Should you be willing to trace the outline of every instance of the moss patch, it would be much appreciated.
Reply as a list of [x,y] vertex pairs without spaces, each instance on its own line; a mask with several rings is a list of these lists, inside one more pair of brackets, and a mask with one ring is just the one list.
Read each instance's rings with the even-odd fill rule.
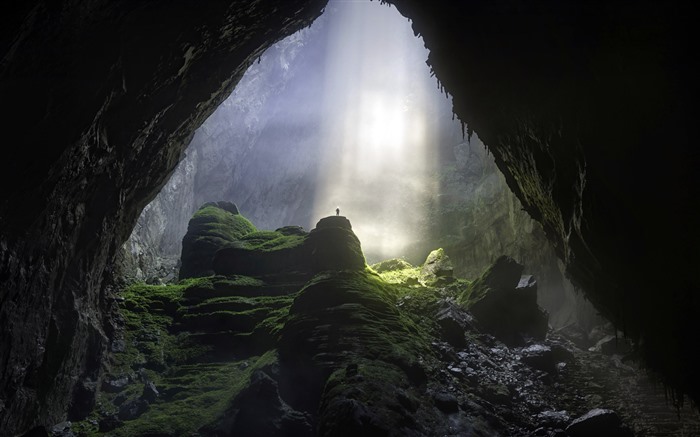
[[240,239],[249,234],[257,231],[256,227],[248,220],[238,213],[234,213],[230,209],[224,209],[214,204],[206,204],[195,213],[189,223],[187,233],[183,239],[182,264],[180,271],[180,279],[184,278],[211,275],[213,271],[211,265],[212,258],[216,252],[223,247],[240,245]]

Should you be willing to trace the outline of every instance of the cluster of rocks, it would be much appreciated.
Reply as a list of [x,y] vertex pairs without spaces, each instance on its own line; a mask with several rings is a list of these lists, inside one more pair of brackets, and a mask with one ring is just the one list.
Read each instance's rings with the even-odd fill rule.
[[[600,436],[629,437],[631,413],[609,399],[586,391],[600,376],[586,373],[588,355],[608,358],[602,337],[598,347],[579,347],[562,332],[547,330],[547,315],[537,306],[535,278],[522,275],[523,266],[508,257],[501,257],[477,280],[470,282],[454,277],[449,258],[440,250],[433,251],[419,269],[401,260],[391,260],[366,268],[361,250],[347,218],[327,217],[309,234],[296,226],[265,232],[252,231],[240,239],[241,246],[219,248],[210,259],[215,271],[218,259],[228,269],[227,274],[186,280],[179,285],[132,288],[120,303],[126,322],[124,336],[113,343],[116,370],[101,383],[96,416],[72,428],[77,435],[93,432],[121,435],[162,435],[200,435],[339,436],[362,435],[391,436]],[[169,408],[215,392],[219,401],[206,415],[193,410],[185,423],[166,419],[176,411]],[[261,263],[232,262],[246,253]],[[396,283],[382,279],[393,273]]]
[[[150,404],[158,401],[160,394],[154,383],[148,380],[142,381],[134,381],[127,374],[114,379],[106,379],[103,383],[102,387],[103,391],[109,392],[118,394],[112,400],[112,404],[118,408],[118,412],[103,411],[102,416],[98,423],[98,428],[100,432],[105,432],[110,431],[122,425],[123,421],[135,419],[139,417],[149,409]],[[142,394],[139,397],[130,399],[124,391],[128,385],[131,384],[143,384]]]

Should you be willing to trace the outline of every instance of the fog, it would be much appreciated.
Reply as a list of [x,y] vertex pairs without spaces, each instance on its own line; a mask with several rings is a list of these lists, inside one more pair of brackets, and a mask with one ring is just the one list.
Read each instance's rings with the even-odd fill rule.
[[414,36],[409,22],[394,9],[374,2],[337,2],[331,4],[329,32],[325,60],[322,113],[318,114],[322,127],[324,145],[314,206],[315,215],[322,216],[339,206],[342,214],[349,217],[369,259],[401,255],[420,230],[425,217],[426,204],[438,189],[434,178],[435,160],[430,152],[437,140],[429,128],[431,107],[447,99],[440,94],[425,62],[428,54],[420,39]]
[[[426,206],[439,190],[435,176],[439,138],[437,118],[448,112],[451,104],[440,91],[425,62],[428,54],[420,38],[414,36],[410,23],[391,6],[368,1],[331,1],[321,19],[310,28],[292,37],[302,41],[298,48],[285,52],[273,47],[251,68],[227,103],[229,109],[224,120],[247,119],[245,129],[255,122],[265,126],[255,144],[230,144],[247,151],[244,158],[239,150],[230,152],[249,163],[250,177],[232,181],[235,188],[230,197],[260,226],[274,227],[297,223],[310,230],[321,217],[335,213],[336,206],[350,220],[369,261],[401,256],[425,225]],[[284,90],[270,99],[275,103],[267,106],[249,97],[248,87],[255,90],[285,81]],[[275,214],[274,199],[281,197],[286,202],[298,206],[302,211]],[[313,187],[300,191],[289,188],[310,183]],[[283,193],[304,197],[290,203]],[[261,198],[255,191],[280,193]],[[276,62],[273,75],[263,66]],[[266,206],[266,213],[259,213],[261,204]],[[299,221],[295,223],[282,223],[282,219]],[[264,215],[266,219],[256,220],[256,214]],[[271,216],[280,220],[270,223]]]
[[451,101],[441,93],[425,62],[428,55],[421,39],[413,35],[410,23],[391,6],[369,1],[330,1],[324,14],[311,26],[271,46],[247,71],[232,93],[195,133],[183,160],[159,196],[144,210],[130,243],[131,252],[139,256],[149,247],[159,248],[159,255],[179,257],[180,243],[192,214],[205,202],[224,200],[236,203],[242,213],[261,229],[273,229],[288,225],[300,225],[309,231],[324,216],[335,214],[336,208],[351,221],[369,262],[406,255],[413,243],[413,258],[427,256],[415,248],[416,241],[430,239],[429,228],[435,227],[427,216],[439,197],[438,166],[455,160],[455,145],[464,144],[460,124],[452,119]]

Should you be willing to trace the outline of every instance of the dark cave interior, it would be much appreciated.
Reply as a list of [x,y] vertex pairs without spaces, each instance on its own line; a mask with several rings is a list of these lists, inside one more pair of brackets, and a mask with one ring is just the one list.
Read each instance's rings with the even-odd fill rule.
[[[0,182],[0,427],[2,435],[19,435],[33,428],[59,423],[76,408],[87,381],[98,381],[114,330],[113,261],[144,207],[156,196],[174,170],[194,132],[230,93],[248,68],[272,44],[310,24],[321,14],[327,2],[312,0],[208,3],[206,7],[160,1],[141,3],[96,1],[82,3],[37,1],[15,2],[2,6],[0,38],[0,98],[5,106],[6,164]],[[427,62],[442,87],[453,97],[453,113],[488,146],[507,182],[530,216],[540,223],[570,277],[601,314],[638,345],[638,358],[677,399],[700,400],[699,364],[693,340],[699,334],[700,284],[694,269],[698,265],[697,152],[690,135],[694,111],[692,91],[697,66],[691,56],[692,16],[685,2],[594,2],[440,1],[386,0],[408,19],[430,53]],[[421,376],[411,365],[401,370],[420,381]],[[311,308],[303,300],[294,304],[299,312]],[[367,303],[385,312],[385,301]],[[297,335],[291,328],[281,332],[284,339]],[[324,421],[319,429],[333,429]]]

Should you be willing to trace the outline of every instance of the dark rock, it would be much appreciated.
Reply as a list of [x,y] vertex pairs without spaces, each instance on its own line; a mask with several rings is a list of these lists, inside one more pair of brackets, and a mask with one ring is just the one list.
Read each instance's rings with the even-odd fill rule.
[[124,352],[126,349],[126,344],[124,340],[125,339],[119,338],[121,339],[115,339],[115,340],[111,342],[110,347],[111,351],[114,352]]
[[463,348],[467,345],[465,334],[466,331],[474,329],[473,325],[474,321],[470,314],[454,303],[442,300],[440,304],[441,306],[436,315],[436,320],[440,328],[440,333],[442,338],[451,345],[456,348]]
[[312,258],[312,271],[317,272],[328,270],[359,270],[365,268],[365,261],[360,242],[352,231],[349,220],[341,216],[331,216],[322,219],[318,222],[315,229],[310,232],[308,239],[308,245]]
[[122,376],[114,379],[107,379],[103,381],[102,386],[102,390],[109,393],[117,393],[123,391],[129,383],[129,376]]
[[503,405],[510,405],[512,402],[512,398],[511,393],[508,387],[502,384],[498,383],[491,383],[483,381],[480,384],[480,390],[483,397],[488,401],[494,404]]
[[325,409],[325,413],[319,424],[319,436],[336,437],[350,437],[358,436],[381,437],[389,436],[390,432],[379,416],[369,407],[358,401],[353,399],[339,399],[334,401]]
[[358,373],[358,366],[356,363],[352,363],[348,365],[347,364],[345,373],[346,377],[350,378],[356,376]]
[[307,416],[295,410],[280,398],[278,387],[278,383],[262,370],[256,370],[251,376],[248,386],[242,389],[232,402],[226,414],[224,419],[206,432],[228,435],[255,436],[313,436],[313,429]]
[[122,392],[118,394],[112,399],[112,403],[116,406],[120,406],[122,404],[128,399],[129,395],[124,392]]
[[457,397],[452,394],[444,392],[438,392],[433,394],[433,401],[438,409],[439,409],[445,413],[456,413],[459,409],[459,405]]
[[281,228],[276,229],[276,232],[278,232],[286,236],[295,235],[302,236],[307,235],[307,233],[302,226],[286,226]]
[[348,230],[353,230],[350,221],[346,217],[342,216],[329,216],[321,219],[316,225],[316,230],[331,228],[340,228]]
[[572,437],[633,437],[633,433],[627,427],[623,426],[622,422],[618,415],[612,410],[606,409],[593,409],[584,415],[572,421],[566,429],[566,432]]
[[62,422],[51,427],[51,437],[75,437],[75,434],[71,431],[72,424],[69,420],[65,422]]
[[242,246],[240,239],[251,232],[255,232],[256,228],[244,217],[239,214],[236,207],[228,202],[221,202],[215,203],[211,202],[203,205],[194,215],[188,225],[188,230],[182,241],[182,251],[179,278],[183,279],[192,277],[207,276],[214,273],[212,262],[217,251],[227,246],[234,245]]
[[575,356],[572,351],[562,344],[555,342],[550,342],[549,346],[550,346],[555,361],[559,363],[560,362],[565,362],[567,363],[575,361]]
[[441,278],[452,278],[454,269],[451,261],[442,248],[431,251],[421,269],[421,279],[425,282],[434,282]]
[[22,435],[22,437],[50,437],[50,435],[47,431],[45,427],[41,426],[32,429],[28,432]]
[[121,420],[131,420],[137,418],[147,411],[149,407],[149,403],[142,399],[135,399],[126,402],[120,406],[118,414],[118,418]]
[[499,257],[479,279],[479,283],[474,286],[474,291],[479,292],[482,290],[497,290],[501,289],[510,290],[520,286],[521,282],[521,276],[524,266],[516,262],[513,258],[504,255]]
[[534,368],[540,370],[550,373],[554,373],[556,370],[556,361],[551,348],[547,346],[539,344],[535,344],[524,348],[521,353],[521,361]]
[[140,398],[150,403],[153,403],[159,398],[160,394],[156,387],[154,383],[148,380],[144,385],[142,394]]
[[571,420],[569,414],[565,411],[545,411],[538,414],[537,417],[538,423],[539,423],[550,428],[562,428],[566,427]]
[[68,419],[76,421],[85,419],[95,406],[96,402],[97,382],[87,380],[85,381],[80,381],[74,388],[73,396],[68,414]]
[[633,344],[629,339],[619,337],[612,335],[608,335],[600,340],[592,347],[588,350],[602,353],[606,355],[614,355],[612,354],[626,355],[633,352],[634,349]]
[[511,258],[502,256],[478,279],[472,283],[468,290],[461,296],[460,301],[468,306],[470,310],[482,327],[495,335],[498,339],[511,346],[516,346],[524,343],[524,337],[530,337],[537,339],[544,339],[548,328],[548,314],[537,305],[537,285],[532,276],[524,276],[521,280],[520,273],[524,267]]
[[574,343],[578,348],[586,350],[592,345],[591,341],[586,330],[575,324],[571,324],[557,330],[557,332]]
[[417,399],[410,395],[406,391],[399,389],[396,393],[397,402],[407,410],[411,412],[415,412],[418,408],[420,404]]
[[115,429],[122,426],[123,422],[115,415],[111,415],[103,417],[99,420],[98,424],[98,428],[100,432],[107,432]]

